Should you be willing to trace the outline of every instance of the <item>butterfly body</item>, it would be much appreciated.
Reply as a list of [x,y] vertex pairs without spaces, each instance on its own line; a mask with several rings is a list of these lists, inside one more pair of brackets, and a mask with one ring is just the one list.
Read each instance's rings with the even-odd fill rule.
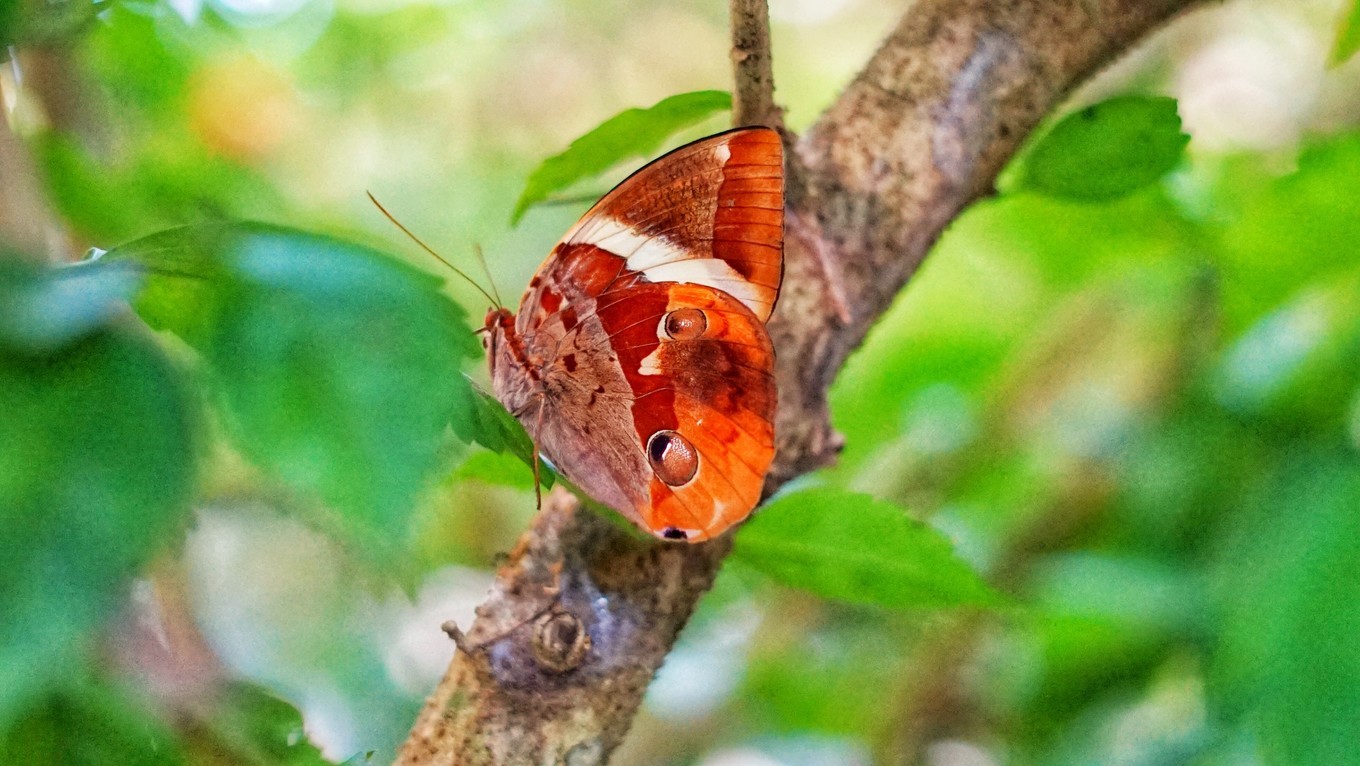
[[495,395],[519,419],[540,449],[572,483],[658,537],[695,542],[711,538],[745,518],[756,505],[773,452],[774,352],[764,325],[774,304],[782,272],[782,154],[777,133],[766,129],[741,129],[705,139],[680,149],[641,169],[597,203],[551,252],[530,283],[516,316],[501,308],[487,313],[487,342]]

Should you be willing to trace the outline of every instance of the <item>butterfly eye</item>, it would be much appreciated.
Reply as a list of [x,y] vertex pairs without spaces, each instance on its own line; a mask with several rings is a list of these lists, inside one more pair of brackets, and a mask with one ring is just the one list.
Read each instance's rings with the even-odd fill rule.
[[655,433],[649,438],[647,445],[647,454],[651,465],[658,478],[668,485],[679,486],[687,483],[693,478],[697,471],[699,461],[697,452],[691,443],[675,431],[663,430]]
[[707,328],[707,318],[701,309],[685,308],[669,312],[664,318],[664,331],[669,338],[676,340],[690,340],[700,337]]

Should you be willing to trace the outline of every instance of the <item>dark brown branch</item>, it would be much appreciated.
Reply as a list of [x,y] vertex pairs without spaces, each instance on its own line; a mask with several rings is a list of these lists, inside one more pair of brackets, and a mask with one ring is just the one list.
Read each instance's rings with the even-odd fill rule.
[[[1079,81],[1195,0],[919,0],[861,73],[790,154],[785,286],[770,329],[779,357],[778,452],[766,490],[833,460],[840,440],[829,425],[825,393],[840,366],[919,265],[943,229],[968,203],[989,192],[997,173],[1025,136]],[[587,510],[561,491],[555,492],[499,573],[494,587],[454,662],[420,715],[397,762],[407,764],[603,763],[621,741],[641,701],[642,693],[730,549],[730,537],[692,547],[649,541]],[[762,75],[744,72],[749,59],[737,58],[739,122],[756,112],[777,115]],[[733,49],[745,46],[743,21]]]
[[735,126],[760,125],[783,128],[782,111],[775,103],[767,0],[730,0],[730,19],[732,34],[732,57],[734,69],[734,96],[733,121]]

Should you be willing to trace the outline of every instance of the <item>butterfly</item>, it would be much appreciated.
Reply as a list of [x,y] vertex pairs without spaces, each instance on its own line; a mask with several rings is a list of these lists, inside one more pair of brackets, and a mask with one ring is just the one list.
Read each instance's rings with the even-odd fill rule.
[[739,128],[685,145],[642,167],[603,197],[563,236],[531,279],[516,316],[503,307],[488,311],[484,333],[495,397],[523,424],[536,446],[571,483],[661,539],[695,542],[711,539],[746,518],[757,504],[774,451],[774,351],[765,325],[776,303],[783,272],[784,157],[778,132],[765,128]]

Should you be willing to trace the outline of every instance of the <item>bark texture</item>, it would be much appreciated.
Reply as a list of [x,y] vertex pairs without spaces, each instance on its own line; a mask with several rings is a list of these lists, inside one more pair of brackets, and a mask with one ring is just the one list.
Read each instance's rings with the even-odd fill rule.
[[734,126],[761,125],[776,128],[783,128],[782,111],[775,102],[767,0],[730,0],[730,17],[732,44],[731,54],[734,68],[733,120]]
[[[778,451],[766,491],[833,460],[841,444],[828,419],[826,391],[843,362],[909,279],[947,224],[970,202],[990,192],[997,173],[1032,128],[1079,82],[1158,25],[1201,0],[918,0],[862,71],[804,137],[789,140],[785,277],[780,302],[769,327],[778,355]],[[451,630],[461,649],[419,716],[399,756],[399,764],[603,764],[624,737],[648,683],[731,548],[730,536],[700,545],[666,544],[643,538],[586,509],[561,490],[554,492],[499,572],[495,586],[467,635]],[[733,1],[737,122],[779,125],[769,73],[768,24],[763,2]]]

